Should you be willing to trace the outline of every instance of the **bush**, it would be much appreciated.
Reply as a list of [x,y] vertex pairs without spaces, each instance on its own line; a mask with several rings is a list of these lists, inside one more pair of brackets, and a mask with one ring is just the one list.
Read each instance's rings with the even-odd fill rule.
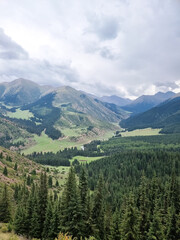
[[19,240],[19,237],[18,236],[13,234],[9,239],[10,240]]
[[7,233],[8,232],[8,228],[5,224],[3,227],[2,225],[1,232],[3,233]]

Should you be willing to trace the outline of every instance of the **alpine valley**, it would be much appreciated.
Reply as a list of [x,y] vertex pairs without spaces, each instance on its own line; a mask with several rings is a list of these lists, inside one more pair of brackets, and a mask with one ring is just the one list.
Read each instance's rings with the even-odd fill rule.
[[11,82],[0,84],[0,240],[25,240],[29,239],[58,240],[154,240],[180,240],[180,116],[180,95],[172,92],[159,92],[154,95],[144,95],[134,100],[114,96],[96,96],[67,86],[55,87],[39,85],[33,81],[22,79],[18,79]]

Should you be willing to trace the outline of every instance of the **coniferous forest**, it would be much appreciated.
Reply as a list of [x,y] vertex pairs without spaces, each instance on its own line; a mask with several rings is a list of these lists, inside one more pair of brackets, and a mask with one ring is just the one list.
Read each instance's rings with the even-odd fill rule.
[[51,190],[51,185],[46,172],[42,172],[38,182],[27,182],[22,185],[16,184],[13,188],[13,196],[10,192],[8,186],[4,185],[0,201],[0,221],[8,223],[8,227],[13,230],[19,235],[25,236],[28,240],[32,238],[54,240],[59,234],[59,239],[65,239],[66,234],[74,239],[119,240],[176,240],[180,239],[180,185],[179,181],[180,171],[180,154],[178,151],[154,150],[149,150],[133,150],[129,151],[125,150],[85,165],[75,164],[70,169],[63,189],[60,194]]

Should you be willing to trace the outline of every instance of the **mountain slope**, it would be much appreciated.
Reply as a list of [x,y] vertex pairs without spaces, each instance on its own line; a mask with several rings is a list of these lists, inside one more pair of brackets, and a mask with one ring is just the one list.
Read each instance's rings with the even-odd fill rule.
[[[33,103],[23,107],[22,110],[28,110],[33,113],[35,121],[38,122],[37,128],[41,130],[46,129],[46,134],[51,134],[52,138],[57,139],[57,137],[52,135],[58,131],[63,133],[63,135],[68,136],[74,136],[79,137],[83,135],[85,137],[90,134],[99,135],[102,129],[105,131],[114,130],[118,128],[117,125],[120,120],[127,117],[127,113],[123,110],[118,107],[113,109],[112,106],[107,106],[99,100],[94,99],[87,95],[70,87],[61,87],[46,95],[37,101]],[[57,134],[58,138],[62,135]]]
[[127,111],[131,112],[135,114],[139,113],[144,112],[152,108],[172,97],[176,94],[170,91],[165,93],[159,92],[154,95],[143,95],[138,98],[131,103],[123,107],[122,108]]
[[17,149],[22,148],[31,141],[31,135],[24,129],[20,128],[17,124],[10,121],[2,117],[1,115],[0,120],[0,146],[2,146],[13,149]]
[[118,96],[114,95],[111,96],[105,96],[98,98],[99,100],[104,102],[111,103],[112,103],[119,106],[124,106],[129,104],[133,101],[127,98],[122,98]]
[[135,116],[133,116],[121,122],[121,126],[130,130],[140,128],[152,127],[157,128],[163,128],[161,132],[166,133],[171,133],[176,132],[180,133],[180,97],[178,94],[177,96],[172,98],[149,110],[145,112]]
[[0,86],[0,101],[1,101],[8,105],[19,106],[25,105],[33,102],[40,98],[42,94],[49,90],[51,88],[47,86],[41,86],[32,81],[23,79],[19,78],[21,79],[17,79],[11,82],[5,83],[1,83]]

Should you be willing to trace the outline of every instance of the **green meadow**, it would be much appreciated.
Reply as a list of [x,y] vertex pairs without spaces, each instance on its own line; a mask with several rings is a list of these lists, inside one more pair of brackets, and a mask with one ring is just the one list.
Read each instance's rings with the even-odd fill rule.
[[83,164],[90,163],[90,162],[98,160],[104,157],[105,156],[95,157],[90,157],[80,156],[76,156],[74,157],[70,160],[71,162],[71,163],[76,159],[81,163]]
[[28,110],[23,110],[23,111],[18,108],[17,110],[16,108],[16,112],[9,112],[8,111],[7,116],[11,118],[23,119],[28,120],[32,117],[34,117],[33,113]]
[[126,137],[139,136],[149,136],[157,135],[161,134],[159,132],[162,130],[160,129],[154,129],[150,128],[146,128],[144,129],[138,129],[131,131],[121,132],[122,137]]

